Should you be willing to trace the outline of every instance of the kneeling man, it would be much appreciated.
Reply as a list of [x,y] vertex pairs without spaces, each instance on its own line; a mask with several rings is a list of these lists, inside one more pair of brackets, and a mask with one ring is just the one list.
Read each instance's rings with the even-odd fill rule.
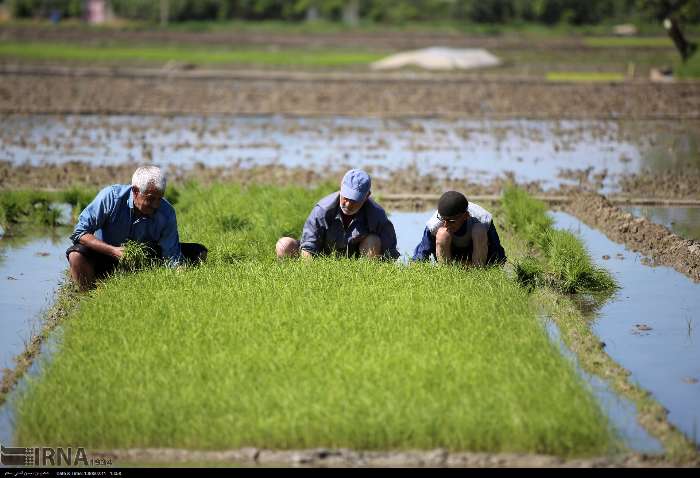
[[413,260],[428,260],[432,254],[438,262],[458,261],[468,265],[480,266],[502,264],[506,262],[506,256],[490,213],[477,204],[469,203],[463,194],[455,191],[448,191],[442,195],[439,201],[437,210],[428,221],[420,244],[416,247]]
[[342,180],[340,190],[321,199],[312,210],[305,223],[300,241],[289,237],[280,238],[276,246],[277,257],[295,257],[300,254],[307,259],[316,255],[336,253],[344,257],[356,257],[360,255],[370,258],[380,257],[387,259],[396,259],[399,255],[395,231],[383,208],[370,198],[371,180],[367,173],[358,169],[347,171]]
[[169,266],[176,266],[184,262],[198,262],[206,259],[207,249],[202,244],[180,243],[177,229],[176,214],[171,204],[163,196],[166,186],[166,179],[159,167],[145,165],[134,172],[131,185],[112,185],[101,190],[94,199],[81,213],[71,238],[74,244],[66,250],[72,279],[84,290],[93,286],[96,279],[114,270],[123,254],[123,245],[128,239],[147,244],[155,256],[163,258]]

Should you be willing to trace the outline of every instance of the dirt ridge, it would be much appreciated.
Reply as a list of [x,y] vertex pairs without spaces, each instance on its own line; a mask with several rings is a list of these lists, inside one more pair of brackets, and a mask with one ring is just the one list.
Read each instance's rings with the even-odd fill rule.
[[563,210],[574,215],[590,226],[600,230],[608,236],[611,240],[622,243],[632,250],[650,257],[654,265],[662,265],[671,267],[689,277],[696,282],[700,282],[700,242],[681,238],[662,225],[656,224],[643,217],[638,218],[613,205],[608,199],[603,196],[595,194],[577,194],[571,202],[563,206]]
[[249,447],[237,449],[218,451],[204,451],[168,448],[148,448],[118,449],[93,453],[93,455],[111,458],[118,465],[119,461],[134,462],[165,462],[169,463],[208,462],[239,464],[250,466],[260,466],[341,467],[574,467],[579,468],[602,467],[661,467],[676,466],[695,467],[700,466],[700,462],[694,461],[683,463],[676,463],[661,455],[629,454],[625,455],[579,459],[569,459],[548,455],[513,453],[450,452],[445,449],[399,451],[365,451],[361,450],[324,448],[293,450],[274,450]]
[[113,114],[260,114],[323,115],[389,117],[502,118],[611,119],[700,119],[700,88],[694,83],[679,83],[668,85],[653,83],[608,83],[580,84],[537,82],[502,83],[498,82],[463,82],[381,80],[347,82],[308,79],[303,81],[255,77],[251,79],[203,79],[156,77],[150,78],[135,78],[1,74],[0,79],[0,113]]

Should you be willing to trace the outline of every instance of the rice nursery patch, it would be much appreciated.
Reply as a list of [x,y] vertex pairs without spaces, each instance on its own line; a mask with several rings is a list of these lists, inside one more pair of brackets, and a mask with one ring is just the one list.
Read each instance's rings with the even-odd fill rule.
[[507,221],[534,249],[534,253],[513,259],[515,274],[518,281],[528,289],[539,287],[550,287],[562,293],[597,293],[610,294],[616,289],[617,285],[614,279],[606,269],[595,266],[582,242],[574,233],[564,230],[557,230],[552,227],[553,221],[547,214],[547,209],[544,203],[528,195],[525,191],[509,185],[504,191],[503,208]]
[[443,447],[453,450],[548,453],[564,456],[600,455],[618,448],[618,440],[587,386],[549,339],[525,291],[501,269],[471,270],[450,266],[336,259],[275,261],[273,247],[280,234],[298,235],[311,207],[328,189],[319,190],[190,186],[181,190],[177,208],[182,240],[202,242],[210,248],[210,259],[203,266],[178,269],[156,268],[134,273],[119,273],[92,292],[66,322],[58,338],[58,348],[37,377],[28,380],[16,403],[16,443],[57,443],[99,449],[139,447],[177,447],[197,449],[221,449],[251,446],[272,448],[347,447],[358,449],[407,449]]

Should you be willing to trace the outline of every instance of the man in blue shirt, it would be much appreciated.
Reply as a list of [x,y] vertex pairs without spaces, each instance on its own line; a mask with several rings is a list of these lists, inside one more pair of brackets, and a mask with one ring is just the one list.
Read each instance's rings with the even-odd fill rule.
[[321,199],[312,210],[304,225],[300,241],[289,237],[283,237],[277,242],[276,253],[279,258],[301,256],[305,258],[311,258],[317,255],[335,253],[344,257],[355,257],[361,255],[371,258],[379,257],[387,259],[396,259],[399,255],[395,231],[383,208],[371,199],[371,179],[365,171],[354,169],[347,172],[343,178],[340,190]]
[[438,262],[458,261],[466,265],[480,266],[502,264],[506,262],[506,256],[490,213],[477,204],[469,203],[463,194],[455,191],[448,191],[441,196],[438,205],[438,209],[431,217],[426,224],[422,239],[415,250],[413,260],[428,260],[433,255]]
[[207,249],[199,244],[180,243],[177,229],[176,214],[171,204],[163,198],[166,185],[166,179],[161,170],[154,166],[145,166],[137,169],[133,175],[131,185],[112,185],[101,190],[94,199],[81,213],[71,237],[73,244],[65,253],[69,262],[72,279],[84,290],[92,286],[96,278],[113,271],[123,254],[123,244],[129,240],[148,244],[155,256],[162,257],[169,266],[176,266],[185,261],[197,262],[206,259]]

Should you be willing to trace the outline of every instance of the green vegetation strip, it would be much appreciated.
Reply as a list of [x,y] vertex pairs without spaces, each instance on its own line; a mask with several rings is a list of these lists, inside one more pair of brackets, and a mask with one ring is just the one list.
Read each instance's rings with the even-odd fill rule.
[[697,52],[687,60],[687,62],[683,63],[679,61],[676,64],[675,72],[679,78],[691,79],[694,78],[700,78],[700,53]]
[[607,270],[595,266],[580,239],[570,231],[558,230],[552,227],[553,221],[547,214],[547,207],[544,202],[530,196],[524,191],[513,186],[505,188],[503,196],[503,209],[507,219],[514,229],[518,233],[531,245],[535,246],[540,255],[531,254],[513,260],[517,279],[526,287],[530,289],[547,286],[564,293],[592,292],[607,293],[614,291],[617,285]]
[[620,82],[625,80],[625,75],[620,73],[598,72],[547,72],[546,77],[547,81],[558,82]]
[[205,190],[192,186],[182,189],[177,206],[183,241],[201,241],[211,248],[210,261],[201,267],[181,270],[157,269],[115,276],[86,297],[61,330],[60,346],[37,378],[28,381],[17,402],[16,442],[73,444],[96,449],[151,447],[226,449],[248,446],[275,448],[348,447],[359,449],[445,448],[452,450],[536,452],[566,456],[603,455],[618,446],[607,420],[580,377],[549,340],[526,293],[500,269],[466,270],[456,267],[413,264],[409,267],[363,260],[275,261],[272,256],[276,238],[288,232],[298,233],[311,205],[324,191],[254,187],[246,190],[221,186]]
[[583,39],[584,45],[589,47],[604,48],[646,47],[647,48],[673,48],[674,46],[672,40],[667,36],[661,36],[657,37],[588,37]]
[[55,204],[60,203],[68,204],[79,211],[91,201],[97,191],[73,188],[63,191],[49,192],[25,190],[8,190],[0,191],[0,226],[6,229],[10,229],[14,226],[24,223],[47,226],[57,226],[61,215],[60,209]]
[[14,42],[1,42],[0,47],[0,57],[30,60],[55,60],[111,62],[126,61],[160,63],[172,61],[196,64],[237,64],[271,66],[312,66],[324,67],[364,65],[382,58],[383,54],[349,50],[286,49],[282,50],[256,49],[220,49],[180,46],[120,46],[116,45],[90,46],[66,43]]

